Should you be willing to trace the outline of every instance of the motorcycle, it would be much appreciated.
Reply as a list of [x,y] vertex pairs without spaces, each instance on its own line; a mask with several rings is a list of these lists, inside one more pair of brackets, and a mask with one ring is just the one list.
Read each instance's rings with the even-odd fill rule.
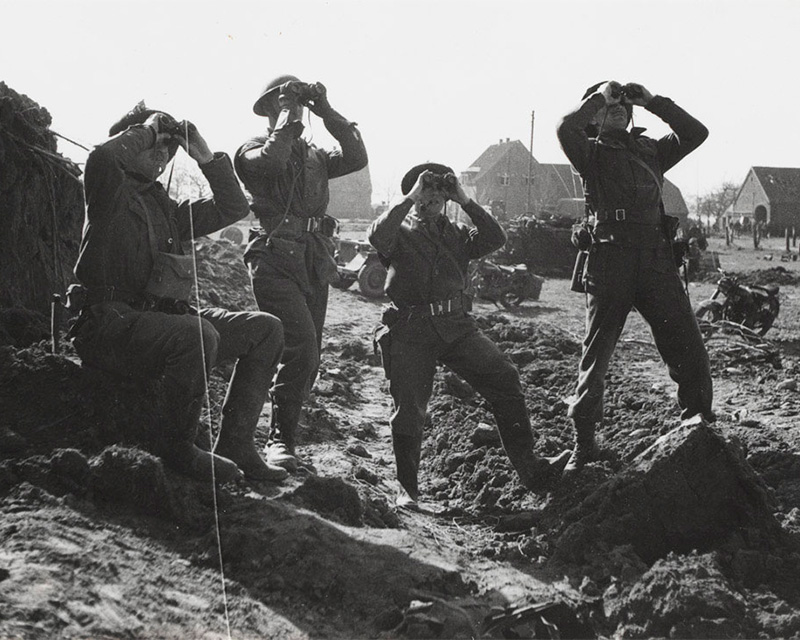
[[538,300],[544,278],[529,272],[525,264],[511,265],[500,265],[484,259],[477,262],[471,277],[471,285],[474,292],[477,297],[499,304],[506,308],[516,307],[526,300]]
[[[780,288],[776,285],[741,285],[737,278],[721,271],[722,275],[711,298],[700,303],[694,313],[698,319],[713,322],[724,320],[742,325],[762,336],[771,328],[778,315],[780,307],[778,296]],[[724,301],[717,300],[720,296],[724,296]]]

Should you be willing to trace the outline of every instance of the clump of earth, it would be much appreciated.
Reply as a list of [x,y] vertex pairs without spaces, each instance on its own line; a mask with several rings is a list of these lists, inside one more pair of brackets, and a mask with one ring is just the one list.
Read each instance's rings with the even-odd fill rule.
[[[0,348],[0,586],[0,637],[225,637],[229,626],[233,637],[554,637],[789,637],[800,633],[800,462],[796,452],[799,358],[783,347],[780,368],[754,360],[739,371],[714,370],[719,420],[715,425],[681,425],[672,385],[637,318],[621,340],[608,377],[605,417],[598,434],[606,455],[543,496],[531,494],[519,484],[505,456],[486,403],[448,369],[439,370],[429,411],[420,477],[426,511],[397,511],[387,383],[369,338],[382,304],[353,293],[332,290],[321,367],[300,431],[301,470],[283,485],[245,482],[214,488],[210,482],[195,482],[163,466],[154,445],[160,424],[158,385],[115,378],[84,368],[67,344],[54,355],[47,340]],[[520,369],[539,454],[551,455],[571,446],[573,432],[565,413],[579,358],[580,306],[559,280],[532,306],[509,312],[478,304],[479,324]],[[205,242],[198,247],[202,302],[238,309],[254,308],[240,249],[226,242]],[[212,375],[200,443],[211,444],[231,363],[222,363]],[[257,441],[265,443],[269,408],[260,417]],[[783,333],[794,331],[792,311],[781,317]]]

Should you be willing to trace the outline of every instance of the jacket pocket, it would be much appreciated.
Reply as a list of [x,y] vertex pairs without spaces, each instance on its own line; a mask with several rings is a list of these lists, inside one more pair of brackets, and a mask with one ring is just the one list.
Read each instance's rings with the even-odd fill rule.
[[160,252],[155,255],[153,267],[145,289],[146,293],[159,298],[168,298],[177,300],[188,301],[191,297],[194,280],[193,260],[191,256]]

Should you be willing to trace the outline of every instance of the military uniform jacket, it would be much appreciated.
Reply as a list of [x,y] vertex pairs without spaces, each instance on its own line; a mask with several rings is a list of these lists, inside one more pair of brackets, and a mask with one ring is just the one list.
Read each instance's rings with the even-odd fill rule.
[[[672,132],[657,140],[643,135],[644,129],[634,127],[631,131],[617,130],[602,132],[598,138],[590,138],[585,129],[605,103],[603,95],[595,94],[585,100],[578,108],[563,119],[557,131],[560,144],[571,163],[583,178],[589,203],[598,220],[607,218],[616,223],[618,217],[624,217],[623,225],[657,225],[661,223],[661,194],[664,173],[701,144],[707,138],[708,132],[705,126],[669,99],[661,96],[654,96],[645,108],[669,124]],[[601,237],[616,233],[618,237],[647,238],[645,233],[626,233],[619,224],[605,225],[601,222],[598,229]],[[641,164],[646,164],[650,171]]]
[[[132,294],[142,293],[148,281],[153,264],[153,252],[182,253],[180,243],[225,227],[246,216],[248,212],[248,203],[236,179],[230,159],[225,154],[217,153],[212,161],[200,167],[212,189],[213,197],[178,203],[170,198],[160,183],[140,178],[126,170],[129,160],[153,145],[156,133],[147,125],[134,125],[95,148],[87,159],[84,182],[87,210],[79,256],[75,269],[76,277],[87,287],[111,287]],[[156,246],[151,246],[148,230],[148,217],[154,233]],[[194,227],[193,232],[190,221],[190,206]]]
[[[469,261],[482,257],[503,246],[506,236],[501,226],[483,207],[470,200],[463,208],[475,226],[470,228],[462,224],[452,224],[444,214],[425,222],[415,214],[408,215],[413,205],[412,200],[406,199],[379,217],[370,227],[369,239],[388,268],[386,291],[393,303],[401,312],[408,307],[446,300],[462,294],[467,287]],[[474,320],[468,314],[459,314],[421,317],[405,316],[401,313],[402,320],[392,330],[393,338],[413,340],[415,335],[433,328],[443,340],[451,341],[475,330]]]
[[248,262],[254,259],[263,260],[277,273],[294,280],[305,290],[313,280],[326,284],[336,278],[336,265],[333,259],[333,244],[329,237],[305,231],[290,219],[280,223],[286,213],[296,219],[321,218],[325,213],[330,199],[328,180],[349,174],[364,168],[368,162],[365,146],[356,126],[332,110],[323,119],[326,128],[341,145],[341,149],[325,150],[309,144],[299,137],[304,125],[298,121],[288,121],[263,135],[250,139],[239,148],[234,159],[236,171],[253,199],[251,208],[263,228],[276,241],[268,248],[262,240],[251,243],[244,256]]

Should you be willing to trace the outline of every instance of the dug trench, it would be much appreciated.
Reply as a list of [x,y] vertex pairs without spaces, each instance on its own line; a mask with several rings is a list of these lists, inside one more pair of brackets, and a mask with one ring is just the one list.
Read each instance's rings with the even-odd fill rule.
[[[158,426],[157,390],[83,368],[67,344],[54,356],[45,341],[0,350],[0,623],[1,637],[400,637],[785,637],[800,634],[800,458],[797,453],[800,360],[782,345],[800,337],[796,311],[784,313],[774,329],[780,340],[753,348],[720,338],[711,341],[719,420],[714,426],[680,425],[672,386],[639,318],[631,317],[609,373],[605,419],[599,435],[608,455],[539,497],[520,487],[504,455],[488,408],[472,389],[447,370],[438,372],[426,430],[421,477],[427,512],[396,511],[387,386],[369,338],[382,304],[353,292],[332,290],[320,375],[305,414],[300,446],[304,467],[285,484],[243,483],[218,488],[171,472],[147,449]],[[581,303],[562,280],[547,280],[540,299],[510,312],[479,303],[475,312],[482,327],[515,362],[522,376],[539,452],[551,455],[571,445],[571,428],[564,412],[580,354]],[[202,241],[198,248],[202,302],[237,309],[254,307],[237,246]],[[208,445],[231,364],[226,364],[211,377],[208,425],[199,441]],[[266,406],[257,438],[263,444],[270,415]],[[795,296],[796,282],[782,285],[787,296]]]

